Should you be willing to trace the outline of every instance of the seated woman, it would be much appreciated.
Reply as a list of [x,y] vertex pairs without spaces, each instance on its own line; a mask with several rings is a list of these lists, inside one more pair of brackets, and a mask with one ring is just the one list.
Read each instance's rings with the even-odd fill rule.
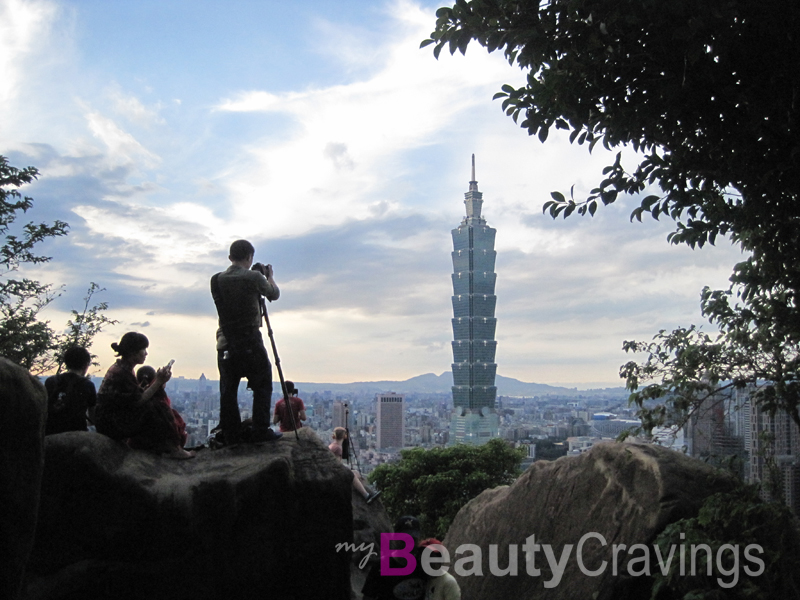
[[[180,442],[181,447],[185,446],[188,439],[188,435],[186,431],[186,423],[178,411],[172,408],[171,401],[167,394],[163,384],[155,393],[153,398],[167,406],[172,414],[174,423]],[[136,371],[136,379],[141,388],[145,390],[151,386],[155,380],[157,372],[153,367],[144,365]],[[131,447],[138,448],[138,440],[132,437],[128,442]]]
[[159,368],[153,382],[145,391],[138,385],[133,369],[145,361],[149,344],[147,337],[137,331],[124,334],[119,343],[110,344],[120,358],[108,370],[98,392],[97,405],[95,413],[95,424],[98,432],[117,440],[135,439],[137,447],[161,454],[169,458],[182,459],[194,458],[195,453],[185,451],[181,446],[171,409],[154,397],[171,377],[170,367]]
[[[329,446],[329,450],[341,461],[343,461],[343,442],[348,438],[347,431],[344,427],[336,427],[332,435],[333,441]],[[353,486],[366,501],[369,504],[382,493],[379,491],[368,492],[362,482],[360,473],[354,471]]]

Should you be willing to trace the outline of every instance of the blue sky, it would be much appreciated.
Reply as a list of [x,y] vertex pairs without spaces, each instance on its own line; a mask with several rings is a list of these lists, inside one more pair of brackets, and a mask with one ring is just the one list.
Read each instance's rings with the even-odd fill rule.
[[520,84],[524,74],[476,45],[455,58],[444,54],[438,61],[418,44],[434,28],[436,3],[401,0],[366,2],[0,0],[0,150],[14,165],[39,167],[40,179],[24,191],[36,200],[31,219],[68,221],[71,234],[45,245],[54,261],[25,273],[67,287],[46,314],[54,325],[63,323],[92,280],[108,290],[100,296],[119,323],[99,336],[93,348],[105,370],[113,359],[109,344],[129,329],[147,333],[154,364],[174,358],[176,375],[216,377],[214,339],[216,315],[208,290],[208,277],[227,266],[227,247],[235,238],[249,238],[257,248],[256,260],[272,263],[283,295],[269,310],[286,376],[297,381],[338,382],[404,378],[451,368],[450,231],[463,217],[472,153],[476,153],[478,186],[484,194],[484,215],[497,232],[497,372],[528,381],[576,386],[617,385],[623,339],[648,339],[659,329],[701,322],[697,305],[703,284],[722,288],[740,253],[723,240],[718,247],[696,251],[666,244],[671,222],[629,223],[634,200],[628,198],[589,217],[554,221],[540,212],[551,191],[575,187],[576,195],[593,188],[610,156],[596,149],[592,155],[555,134],[544,145],[515,126],[491,97],[503,83]]

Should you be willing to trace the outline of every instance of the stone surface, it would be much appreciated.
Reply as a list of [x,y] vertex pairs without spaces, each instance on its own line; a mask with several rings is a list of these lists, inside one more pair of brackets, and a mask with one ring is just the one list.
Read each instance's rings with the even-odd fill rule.
[[44,386],[25,369],[0,356],[0,566],[0,598],[15,598],[33,542],[39,503],[39,488],[42,474],[44,455],[44,429],[46,420],[47,398]]
[[[361,549],[354,552],[351,559],[351,585],[353,592],[351,598],[355,600],[361,600],[362,596],[360,592],[370,568],[378,562],[380,547],[380,533],[392,533],[392,524],[379,498],[368,505],[362,496],[354,489],[352,493],[354,545]],[[372,488],[367,484],[368,490]]]
[[[461,509],[448,532],[445,545],[451,553],[451,564],[478,553],[467,551],[459,557],[454,552],[462,543],[480,546],[482,575],[461,576],[451,568],[461,587],[463,600],[548,599],[637,600],[646,596],[642,589],[649,584],[646,577],[628,576],[627,559],[642,556],[644,551],[636,551],[631,558],[626,549],[618,555],[617,575],[613,575],[612,544],[647,544],[650,548],[651,570],[659,569],[652,542],[667,524],[696,514],[704,498],[715,492],[730,489],[733,481],[724,474],[682,454],[656,446],[624,443],[603,443],[582,455],[535,463],[514,484],[485,491]],[[562,577],[556,585],[543,548],[536,553],[534,567],[542,569],[539,576],[527,574],[526,555],[522,547],[530,535],[535,535],[535,543],[551,545],[554,562],[560,560],[566,544],[573,544]],[[510,545],[517,545],[518,568],[516,576],[491,574],[489,544],[496,544],[495,573],[509,567]],[[599,571],[604,560],[608,562],[603,573],[591,577],[581,571],[576,557],[579,540],[590,531],[601,535],[607,544],[603,547],[598,539],[587,539],[581,553],[585,571]],[[472,565],[464,562],[463,568],[471,569]]]
[[322,598],[349,599],[350,554],[336,551],[336,543],[353,541],[351,476],[313,432],[304,428],[298,441],[286,434],[279,442],[200,451],[195,460],[177,461],[130,449],[97,433],[71,432],[48,437],[36,544],[30,558],[24,599],[82,598],[215,599],[283,598],[290,599]]

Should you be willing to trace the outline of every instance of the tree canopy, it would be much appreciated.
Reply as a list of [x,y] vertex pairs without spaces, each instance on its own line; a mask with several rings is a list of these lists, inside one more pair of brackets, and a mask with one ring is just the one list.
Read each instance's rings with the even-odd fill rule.
[[[436,29],[422,45],[433,44],[436,57],[445,48],[464,53],[473,39],[490,51],[501,50],[509,62],[527,71],[527,85],[517,88],[505,84],[496,95],[508,115],[544,143],[552,127],[569,131],[571,142],[620,150],[595,188],[584,198],[555,191],[543,209],[551,215],[594,214],[599,207],[615,202],[622,194],[640,198],[630,218],[667,216],[677,223],[668,240],[699,248],[725,235],[750,255],[734,267],[729,290],[703,290],[701,311],[720,332],[710,335],[691,327],[659,332],[652,343],[625,342],[625,350],[649,353],[643,364],[630,362],[621,369],[636,403],[655,398],[682,399],[684,407],[691,406],[723,385],[769,382],[756,397],[772,408],[786,408],[799,424],[800,270],[796,254],[800,245],[800,131],[797,117],[800,98],[800,4],[791,0],[767,0],[758,3],[745,0],[558,0],[522,2],[515,0],[458,0],[454,6],[438,9]],[[653,378],[661,380],[640,390],[640,384]]]
[[406,515],[414,515],[420,520],[424,536],[443,538],[460,508],[483,491],[487,489],[512,483],[519,474],[519,466],[524,454],[500,439],[493,439],[481,446],[458,445],[453,447],[428,449],[416,448],[402,451],[400,462],[380,465],[368,477],[382,492],[381,501],[393,519]]
[[106,325],[116,322],[103,315],[107,303],[92,304],[93,295],[101,290],[95,283],[91,283],[81,311],[74,310],[63,331],[55,331],[46,320],[40,319],[40,312],[59,295],[61,289],[20,275],[20,268],[26,264],[38,264],[48,262],[53,258],[35,253],[35,246],[46,239],[68,235],[68,224],[58,219],[51,224],[29,222],[20,226],[16,221],[20,213],[24,214],[33,207],[33,199],[20,193],[19,188],[32,182],[38,175],[38,170],[33,167],[19,169],[10,165],[6,157],[0,155],[0,236],[4,237],[0,250],[0,355],[20,364],[35,374],[44,373],[56,367],[64,350],[73,345],[90,346],[92,338]]

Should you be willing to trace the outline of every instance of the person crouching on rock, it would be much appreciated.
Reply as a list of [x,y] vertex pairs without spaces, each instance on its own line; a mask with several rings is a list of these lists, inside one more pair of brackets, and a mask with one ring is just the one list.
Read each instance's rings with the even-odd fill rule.
[[[167,394],[163,384],[155,393],[153,398],[167,406],[173,418],[173,423],[180,441],[180,446],[184,447],[188,439],[188,435],[186,431],[186,423],[178,411],[172,407],[170,399]],[[150,366],[146,365],[139,368],[136,372],[137,381],[141,388],[145,390],[152,385],[156,378],[156,370]],[[131,447],[138,448],[136,438],[131,438],[128,443]]]
[[195,456],[194,452],[188,452],[181,448],[180,441],[170,408],[154,397],[171,377],[171,367],[163,367],[157,370],[152,384],[144,391],[139,385],[134,374],[134,366],[143,364],[146,358],[149,341],[145,335],[135,332],[129,332],[123,335],[119,343],[112,343],[111,346],[119,358],[108,370],[99,389],[94,423],[98,432],[116,440],[136,439],[137,447],[175,459],[189,459]]

